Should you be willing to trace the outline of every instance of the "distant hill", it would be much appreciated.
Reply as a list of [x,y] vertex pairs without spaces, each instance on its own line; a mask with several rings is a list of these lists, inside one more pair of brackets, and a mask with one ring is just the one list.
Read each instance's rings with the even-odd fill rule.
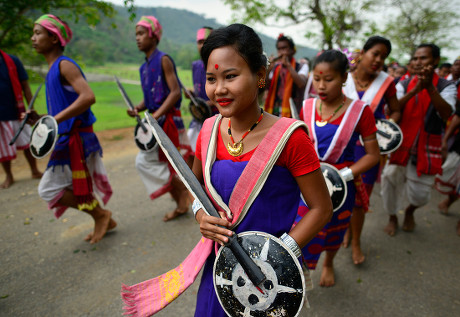
[[[213,19],[208,19],[201,15],[185,10],[175,9],[167,7],[136,7],[136,17],[134,21],[129,21],[129,14],[126,8],[121,6],[114,6],[118,14],[113,18],[103,18],[100,24],[95,27],[89,27],[82,19],[79,23],[69,22],[74,34],[74,38],[66,48],[65,54],[89,65],[101,65],[107,62],[134,63],[143,63],[144,55],[138,51],[135,41],[135,25],[142,15],[154,15],[159,20],[163,27],[163,37],[158,48],[171,55],[178,66],[185,68],[190,68],[191,62],[199,58],[196,46],[196,31],[203,26],[209,26],[215,28],[222,27]],[[276,39],[260,34],[265,50],[269,55],[275,52]],[[307,47],[298,47],[296,57],[313,57],[317,51]],[[111,27],[116,24],[116,28]]]

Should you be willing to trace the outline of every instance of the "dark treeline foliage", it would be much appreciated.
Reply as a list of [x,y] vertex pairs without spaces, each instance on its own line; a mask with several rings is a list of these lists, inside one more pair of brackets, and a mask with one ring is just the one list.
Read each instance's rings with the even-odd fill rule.
[[[142,63],[144,58],[143,53],[138,51],[135,40],[135,25],[142,15],[155,15],[163,26],[163,37],[158,48],[171,55],[178,67],[189,69],[193,60],[199,59],[196,44],[196,31],[203,26],[209,26],[215,28],[222,26],[213,19],[207,19],[200,15],[184,10],[163,7],[153,8],[135,7],[136,17],[132,22],[129,18],[131,13],[125,7],[115,6],[117,13],[113,18],[102,17],[100,23],[93,27],[82,20],[78,22],[68,21],[74,35],[73,39],[65,49],[65,54],[86,65],[103,65],[108,62],[123,63]],[[45,63],[30,46],[25,49],[26,53],[18,52],[25,63],[38,65]],[[275,53],[275,39],[262,35],[261,36],[267,54]],[[317,51],[309,48],[298,47],[297,57],[313,57]],[[61,12],[52,12],[59,16]],[[272,36],[277,37],[278,33]]]

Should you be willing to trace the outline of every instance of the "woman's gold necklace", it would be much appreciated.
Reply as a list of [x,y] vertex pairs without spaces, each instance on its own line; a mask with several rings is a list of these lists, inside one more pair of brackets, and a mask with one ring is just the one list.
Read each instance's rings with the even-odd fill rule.
[[356,75],[356,73],[353,77],[355,82],[359,87],[360,92],[361,91],[367,89],[367,88],[373,80],[373,78],[365,84],[362,84],[358,79]]
[[228,134],[230,138],[231,142],[228,142],[227,147],[228,153],[234,157],[238,156],[242,154],[244,149],[243,143],[243,139],[255,128],[262,119],[264,113],[262,108],[261,110],[261,114],[258,119],[251,127],[248,131],[247,130],[243,136],[242,136],[241,140],[235,143],[231,133],[231,119],[229,119],[228,130]]
[[320,116],[321,120],[316,120],[316,124],[318,127],[322,127],[325,126],[344,105],[346,100],[346,96],[344,94],[344,98],[343,101],[334,111],[330,117],[325,120],[322,119],[322,101],[320,101]]

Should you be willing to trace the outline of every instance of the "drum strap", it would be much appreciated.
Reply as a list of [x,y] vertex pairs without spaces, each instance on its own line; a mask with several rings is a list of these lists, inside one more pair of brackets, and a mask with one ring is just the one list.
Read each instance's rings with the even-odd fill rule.
[[[180,295],[193,283],[212,251],[214,244],[212,240],[201,238],[193,250],[179,266],[162,275],[132,286],[123,285],[121,294],[125,304],[125,314],[133,316],[151,316],[165,307]],[[229,205],[240,211],[233,218],[234,223],[244,217],[244,210],[248,209],[260,190],[259,185],[264,183],[269,173],[293,131],[298,128],[305,125],[301,122],[292,119],[284,118],[279,120],[271,129],[269,133],[273,132],[274,136],[263,140],[251,159],[258,158],[255,163],[247,166],[241,176],[245,181],[238,181],[233,192]],[[219,123],[222,117],[218,115],[205,121],[202,131],[202,152],[204,156],[215,159],[215,146],[217,138]],[[216,205],[229,207],[224,204],[217,204],[212,195],[210,195],[208,186],[206,187],[209,196]],[[203,167],[207,166],[207,159],[202,159]],[[211,178],[209,173],[205,180]],[[269,159],[270,155],[277,158]],[[270,166],[265,168],[264,164]]]

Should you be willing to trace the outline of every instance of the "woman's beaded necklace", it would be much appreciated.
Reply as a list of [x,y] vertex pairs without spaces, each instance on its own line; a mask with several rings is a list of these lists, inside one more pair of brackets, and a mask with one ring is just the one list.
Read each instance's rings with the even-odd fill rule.
[[262,108],[261,110],[261,114],[258,119],[251,127],[248,131],[245,132],[240,141],[239,141],[235,143],[231,133],[231,119],[229,119],[228,128],[228,134],[230,138],[231,142],[228,142],[227,147],[228,153],[234,157],[238,156],[242,154],[244,149],[243,143],[243,139],[255,128],[262,119],[264,113]]
[[360,81],[357,76],[355,72],[351,74],[355,82],[359,88],[358,90],[361,91],[365,91],[368,87],[373,81],[374,80],[374,76],[371,76],[371,78],[367,83],[363,84]]
[[346,100],[346,96],[344,94],[344,98],[343,101],[334,111],[330,117],[325,120],[322,119],[322,99],[320,102],[320,116],[321,120],[316,120],[316,124],[318,127],[322,127],[325,126],[344,105]]

